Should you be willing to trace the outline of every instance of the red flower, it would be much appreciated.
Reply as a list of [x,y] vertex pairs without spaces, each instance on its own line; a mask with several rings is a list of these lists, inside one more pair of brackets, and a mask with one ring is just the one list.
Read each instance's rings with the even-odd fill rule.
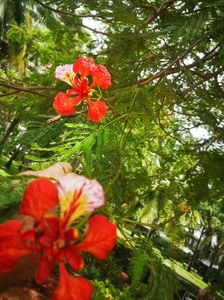
[[53,294],[52,300],[61,300],[59,299],[68,300],[86,300],[90,299],[93,291],[93,288],[86,278],[82,277],[71,277],[67,272],[64,266],[64,264],[59,264],[60,270],[60,279],[59,284],[55,291],[54,296]]
[[[36,273],[36,281],[41,283],[47,280],[52,273],[55,263],[59,261],[60,278],[59,283],[52,297],[53,300],[64,300],[68,299],[81,300],[90,300],[93,289],[88,280],[82,277],[78,277],[70,276],[66,270],[65,261],[77,272],[83,268],[84,262],[80,252],[86,252],[95,256],[99,259],[105,259],[115,246],[117,234],[116,233],[116,225],[112,224],[104,215],[95,215],[89,218],[85,231],[84,238],[80,233],[78,229],[82,223],[83,219],[81,217],[92,212],[96,209],[104,204],[104,193],[100,184],[95,180],[89,180],[81,176],[70,174],[59,180],[57,185],[53,184],[48,178],[41,178],[33,180],[26,188],[20,208],[20,213],[34,218],[29,229],[24,229],[20,221],[9,221],[0,225],[0,272],[8,272],[13,268],[22,256],[33,253],[39,253],[39,261]],[[55,213],[57,205],[59,206],[59,216]]]
[[106,114],[107,110],[107,105],[102,101],[101,100],[97,100],[96,102],[90,100],[89,103],[88,115],[88,119],[94,122],[98,122],[101,118],[101,116]]
[[54,100],[53,106],[57,112],[61,115],[71,115],[75,113],[74,98],[69,97],[68,95],[62,92],[61,92],[57,94]]
[[15,220],[16,221],[8,221],[3,224],[0,224],[0,271],[3,272],[7,272],[11,270],[15,265],[21,257],[32,252],[31,250],[25,247],[24,246],[19,232],[21,228],[21,226],[20,222]]
[[83,77],[88,75],[92,75],[92,71],[95,66],[93,59],[89,58],[79,58],[75,63],[73,66],[73,69],[74,73],[80,74]]
[[94,87],[94,86],[98,86],[103,89],[108,89],[111,85],[111,77],[107,70],[104,66],[100,65],[93,67],[91,74],[93,78],[93,82],[91,86]]
[[55,73],[56,78],[65,82],[72,86],[72,89],[67,90],[65,94],[61,92],[57,94],[54,100],[53,106],[57,112],[62,115],[70,115],[75,114],[75,107],[81,103],[84,98],[87,102],[88,106],[88,117],[90,121],[97,122],[105,116],[107,111],[107,106],[104,102],[100,100],[101,95],[97,95],[97,100],[93,101],[91,98],[93,94],[98,92],[93,88],[98,87],[102,89],[108,89],[111,85],[111,77],[108,71],[105,66],[100,65],[96,65],[92,59],[88,58],[80,58],[72,65],[66,65],[57,67]]

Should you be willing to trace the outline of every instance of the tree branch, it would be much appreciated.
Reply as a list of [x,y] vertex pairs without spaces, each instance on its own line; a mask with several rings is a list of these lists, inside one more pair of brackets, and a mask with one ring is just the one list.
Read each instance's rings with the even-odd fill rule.
[[22,91],[13,91],[15,92],[11,92],[0,94],[0,98],[5,97],[16,94],[20,93]]
[[198,71],[193,70],[189,70],[199,65],[203,62],[205,62],[213,58],[219,54],[219,51],[215,51],[219,46],[218,44],[217,46],[213,48],[210,52],[206,53],[205,56],[200,59],[200,61],[197,61],[191,64],[178,67],[171,68],[171,69],[166,71],[166,75],[174,74],[182,71],[182,72],[186,70],[186,69],[194,74],[200,76],[200,77],[207,76]]
[[19,121],[20,120],[16,117],[14,117],[10,123],[7,129],[6,130],[6,131],[0,142],[0,152],[1,154],[4,145],[10,135],[13,131],[17,125]]
[[224,97],[224,91],[220,85],[218,81],[218,77],[217,79],[218,75],[216,75],[215,78],[215,83],[217,88],[220,93],[221,96]]
[[83,110],[81,111],[74,113],[76,114],[69,115],[65,116],[67,115],[58,115],[54,117],[47,120],[46,123],[48,124],[52,124],[50,123],[56,122],[63,118],[67,118],[76,117],[87,112],[87,110]]
[[219,49],[217,52],[216,50],[219,46],[219,44],[215,46],[212,50],[205,54],[206,55],[199,60],[201,61],[197,61],[191,64],[185,66],[189,69],[195,67],[202,62],[208,61],[209,60],[216,56],[219,52]]
[[[100,34],[105,36],[109,36],[118,39],[124,39],[124,36],[119,36],[119,34],[115,34],[101,31],[90,27],[85,25],[81,22],[76,22],[72,20],[67,18],[68,19],[64,19],[65,21],[73,24],[76,26],[84,28],[89,30],[95,33]],[[86,15],[75,15],[75,14],[59,10],[51,7],[43,3],[42,1],[38,0],[33,0],[38,3],[47,9],[56,13],[59,14],[67,15],[67,16],[79,18],[90,17],[94,18],[98,17],[99,18],[101,16],[97,15],[90,15],[92,14]],[[128,38],[130,38],[129,35]],[[101,18],[103,19],[102,16]]]
[[[0,86],[7,87],[5,88],[13,89],[17,91],[17,93],[24,92],[38,95],[39,96],[47,98],[52,99],[52,96],[51,95],[38,92],[34,89],[33,88],[29,88],[21,87],[16,85],[10,84],[0,81]],[[7,95],[8,97],[9,93],[1,95],[0,96],[2,97],[6,95]]]
[[167,0],[163,2],[159,8],[158,8],[154,6],[149,4],[148,6],[147,4],[147,8],[152,9],[154,11],[153,15],[148,18],[148,19],[144,21],[144,25],[147,25],[153,21],[165,11],[169,6],[175,2],[175,0]]
[[61,9],[56,9],[46,4],[39,0],[33,0],[42,6],[43,7],[58,14],[62,14],[74,17],[87,18],[85,17],[98,18],[101,16],[99,15],[88,14],[84,15],[79,15],[72,13],[60,10]]
[[203,74],[203,77],[201,74],[201,76],[203,79],[193,84],[193,85],[181,92],[180,91],[180,95],[185,96],[195,88],[207,81],[213,78],[217,78],[217,74],[218,75],[224,71],[224,67],[223,67],[219,69],[215,72],[211,73]]
[[158,78],[162,78],[170,71],[171,67],[180,61],[188,55],[201,41],[205,39],[205,36],[203,36],[200,38],[193,44],[189,47],[182,53],[176,58],[169,63],[167,67],[161,70],[157,73],[156,74],[149,77],[140,81],[138,84],[139,87],[143,86]]
[[161,121],[161,116],[160,112],[161,112],[163,107],[165,98],[164,97],[161,101],[161,106],[160,104],[159,112],[157,116],[157,122],[159,123],[157,123],[164,133],[171,138],[176,140],[177,141],[181,144],[183,145],[183,143],[179,138],[174,135],[170,134],[164,127]]
[[19,147],[15,148],[9,160],[5,163],[4,167],[7,169],[9,169],[11,166],[13,162],[21,152],[22,150],[22,146],[20,145]]

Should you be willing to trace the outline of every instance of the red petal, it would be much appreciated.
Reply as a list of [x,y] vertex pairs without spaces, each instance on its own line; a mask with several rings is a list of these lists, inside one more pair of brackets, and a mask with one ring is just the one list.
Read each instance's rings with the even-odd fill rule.
[[77,102],[76,97],[74,98],[68,97],[66,93],[61,92],[56,95],[56,96],[53,103],[53,106],[57,113],[61,115],[71,115],[75,113],[75,103]]
[[69,95],[76,96],[74,99],[73,97],[73,105],[75,106],[79,105],[82,101],[82,96],[78,95],[77,97],[77,93],[79,92],[74,89],[70,89],[66,91],[66,94]]
[[24,215],[28,215],[34,217],[37,221],[41,221],[45,213],[50,209],[54,207],[58,204],[58,192],[56,186],[47,178],[39,178],[34,180],[28,185],[28,186],[25,191],[22,202],[20,208],[20,213]]
[[0,255],[0,272],[7,272],[11,271],[18,262],[22,256],[28,254],[26,250],[20,250],[16,248],[10,248],[10,245],[8,245],[5,250],[0,247],[1,254]]
[[98,86],[102,89],[108,89],[111,85],[111,76],[107,69],[107,68],[102,65],[97,65],[99,66],[95,66],[92,70],[92,72],[91,74],[93,78],[93,82],[91,86],[91,87]]
[[26,248],[22,242],[20,233],[19,232],[21,225],[19,221],[8,221],[8,222],[1,224],[0,225],[0,272],[8,272],[14,267],[21,257],[32,252],[27,248]]
[[82,269],[84,265],[84,262],[81,255],[75,250],[74,246],[68,246],[70,247],[66,247],[65,251],[64,249],[64,254],[68,263],[69,263],[72,268],[76,271],[78,271]]
[[84,241],[79,244],[74,246],[78,251],[84,251],[94,255],[95,256],[100,259],[105,259],[108,255],[110,251],[114,248],[116,242],[117,236],[117,232],[116,225],[110,222],[105,216],[101,215],[98,215],[91,217],[88,222],[89,227],[88,228],[86,236],[84,240]]
[[77,241],[79,240],[79,236],[78,231],[76,228],[71,228],[67,230],[66,229],[65,235],[65,239],[71,242]]
[[52,300],[90,300],[93,291],[93,287],[92,286],[86,278],[82,277],[78,277],[70,276],[67,272],[63,263],[61,263],[60,266],[60,278],[59,283],[51,299]]
[[56,239],[59,235],[59,226],[60,222],[58,217],[53,215],[46,215],[44,219],[44,225],[46,230],[48,234],[48,235],[52,237],[52,239]]
[[83,98],[88,98],[88,96],[91,91],[88,85],[89,81],[88,82],[88,78],[84,77],[80,78],[76,77],[73,82],[72,87],[73,85],[73,90],[69,90],[65,93],[69,94],[74,93],[74,92],[80,96],[76,97],[80,99],[80,103]]
[[49,250],[47,254],[39,260],[38,268],[36,274],[35,278],[38,283],[42,283],[46,281],[50,276],[53,270],[56,260],[56,259],[51,250]]
[[13,238],[13,236],[18,233],[21,228],[21,224],[20,222],[16,220],[11,220],[13,221],[8,221],[2,224],[0,224],[0,241],[4,238],[8,238],[9,240],[11,235]]
[[23,233],[21,233],[21,238],[24,243],[27,247],[31,247],[32,249],[34,246],[35,241],[36,243],[36,231],[34,230],[28,230]]
[[90,58],[80,58],[74,63],[73,67],[73,71],[76,73],[80,74],[82,76],[86,76],[91,74],[92,70],[95,66],[95,65],[94,61]]
[[72,89],[70,89],[66,91],[66,94],[72,96],[77,96],[77,94],[76,90]]
[[97,102],[91,101],[89,99],[88,104],[89,102],[88,113],[88,119],[94,122],[98,122],[101,119],[105,117],[107,110],[107,106],[103,101],[99,100],[95,101]]

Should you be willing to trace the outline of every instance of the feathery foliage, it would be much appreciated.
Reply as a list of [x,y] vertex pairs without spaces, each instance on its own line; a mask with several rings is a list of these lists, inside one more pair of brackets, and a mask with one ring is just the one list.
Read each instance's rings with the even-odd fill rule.
[[[117,223],[121,234],[118,247],[124,247],[130,255],[130,260],[123,263],[115,252],[107,266],[110,271],[113,267],[129,273],[127,282],[122,282],[117,273],[115,282],[106,271],[95,283],[97,300],[107,296],[116,299],[173,299],[179,287],[173,278],[173,271],[164,264],[164,258],[179,260],[184,268],[190,260],[200,274],[211,280],[213,276],[212,266],[205,275],[199,261],[211,258],[206,253],[212,252],[212,264],[223,264],[223,257],[218,251],[223,243],[223,184],[224,172],[223,167],[224,118],[223,104],[224,88],[223,81],[224,49],[223,45],[224,1],[165,0],[109,1],[100,0],[84,1],[61,0],[21,1],[2,1],[0,6],[1,34],[0,106],[2,113],[0,117],[0,177],[1,185],[0,202],[1,222],[13,216],[22,196],[22,192],[28,179],[17,177],[21,171],[43,169],[57,162],[65,161],[71,164],[75,173],[99,180],[104,187],[108,205],[102,211]],[[57,65],[72,64],[78,57],[91,57],[99,64],[106,65],[112,76],[112,87],[102,94],[108,106],[108,113],[105,119],[97,123],[88,122],[86,113],[51,121],[56,115],[51,105],[56,94],[67,89],[66,84],[55,79],[54,72]],[[199,248],[195,247],[194,231],[203,229],[211,241],[212,235],[217,237],[216,250],[203,237]],[[187,246],[192,254],[183,253],[182,248]],[[103,275],[108,276],[108,282],[101,282]],[[154,247],[160,248],[161,252],[154,252]],[[19,184],[14,184],[14,179],[19,180]]]

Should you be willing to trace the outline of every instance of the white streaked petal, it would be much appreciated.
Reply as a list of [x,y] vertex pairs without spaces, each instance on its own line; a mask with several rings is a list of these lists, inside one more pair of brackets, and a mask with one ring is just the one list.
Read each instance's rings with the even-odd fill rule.
[[55,72],[55,76],[56,78],[69,84],[70,85],[72,85],[73,80],[76,75],[73,71],[73,64],[67,64],[65,65],[61,65],[56,68]]
[[76,175],[71,173],[60,179],[58,183],[59,201],[61,212],[61,218],[69,218],[66,220],[67,226],[76,219],[81,216],[92,212],[96,209],[104,205],[105,201],[104,192],[102,187],[97,180],[89,180],[82,176]]

